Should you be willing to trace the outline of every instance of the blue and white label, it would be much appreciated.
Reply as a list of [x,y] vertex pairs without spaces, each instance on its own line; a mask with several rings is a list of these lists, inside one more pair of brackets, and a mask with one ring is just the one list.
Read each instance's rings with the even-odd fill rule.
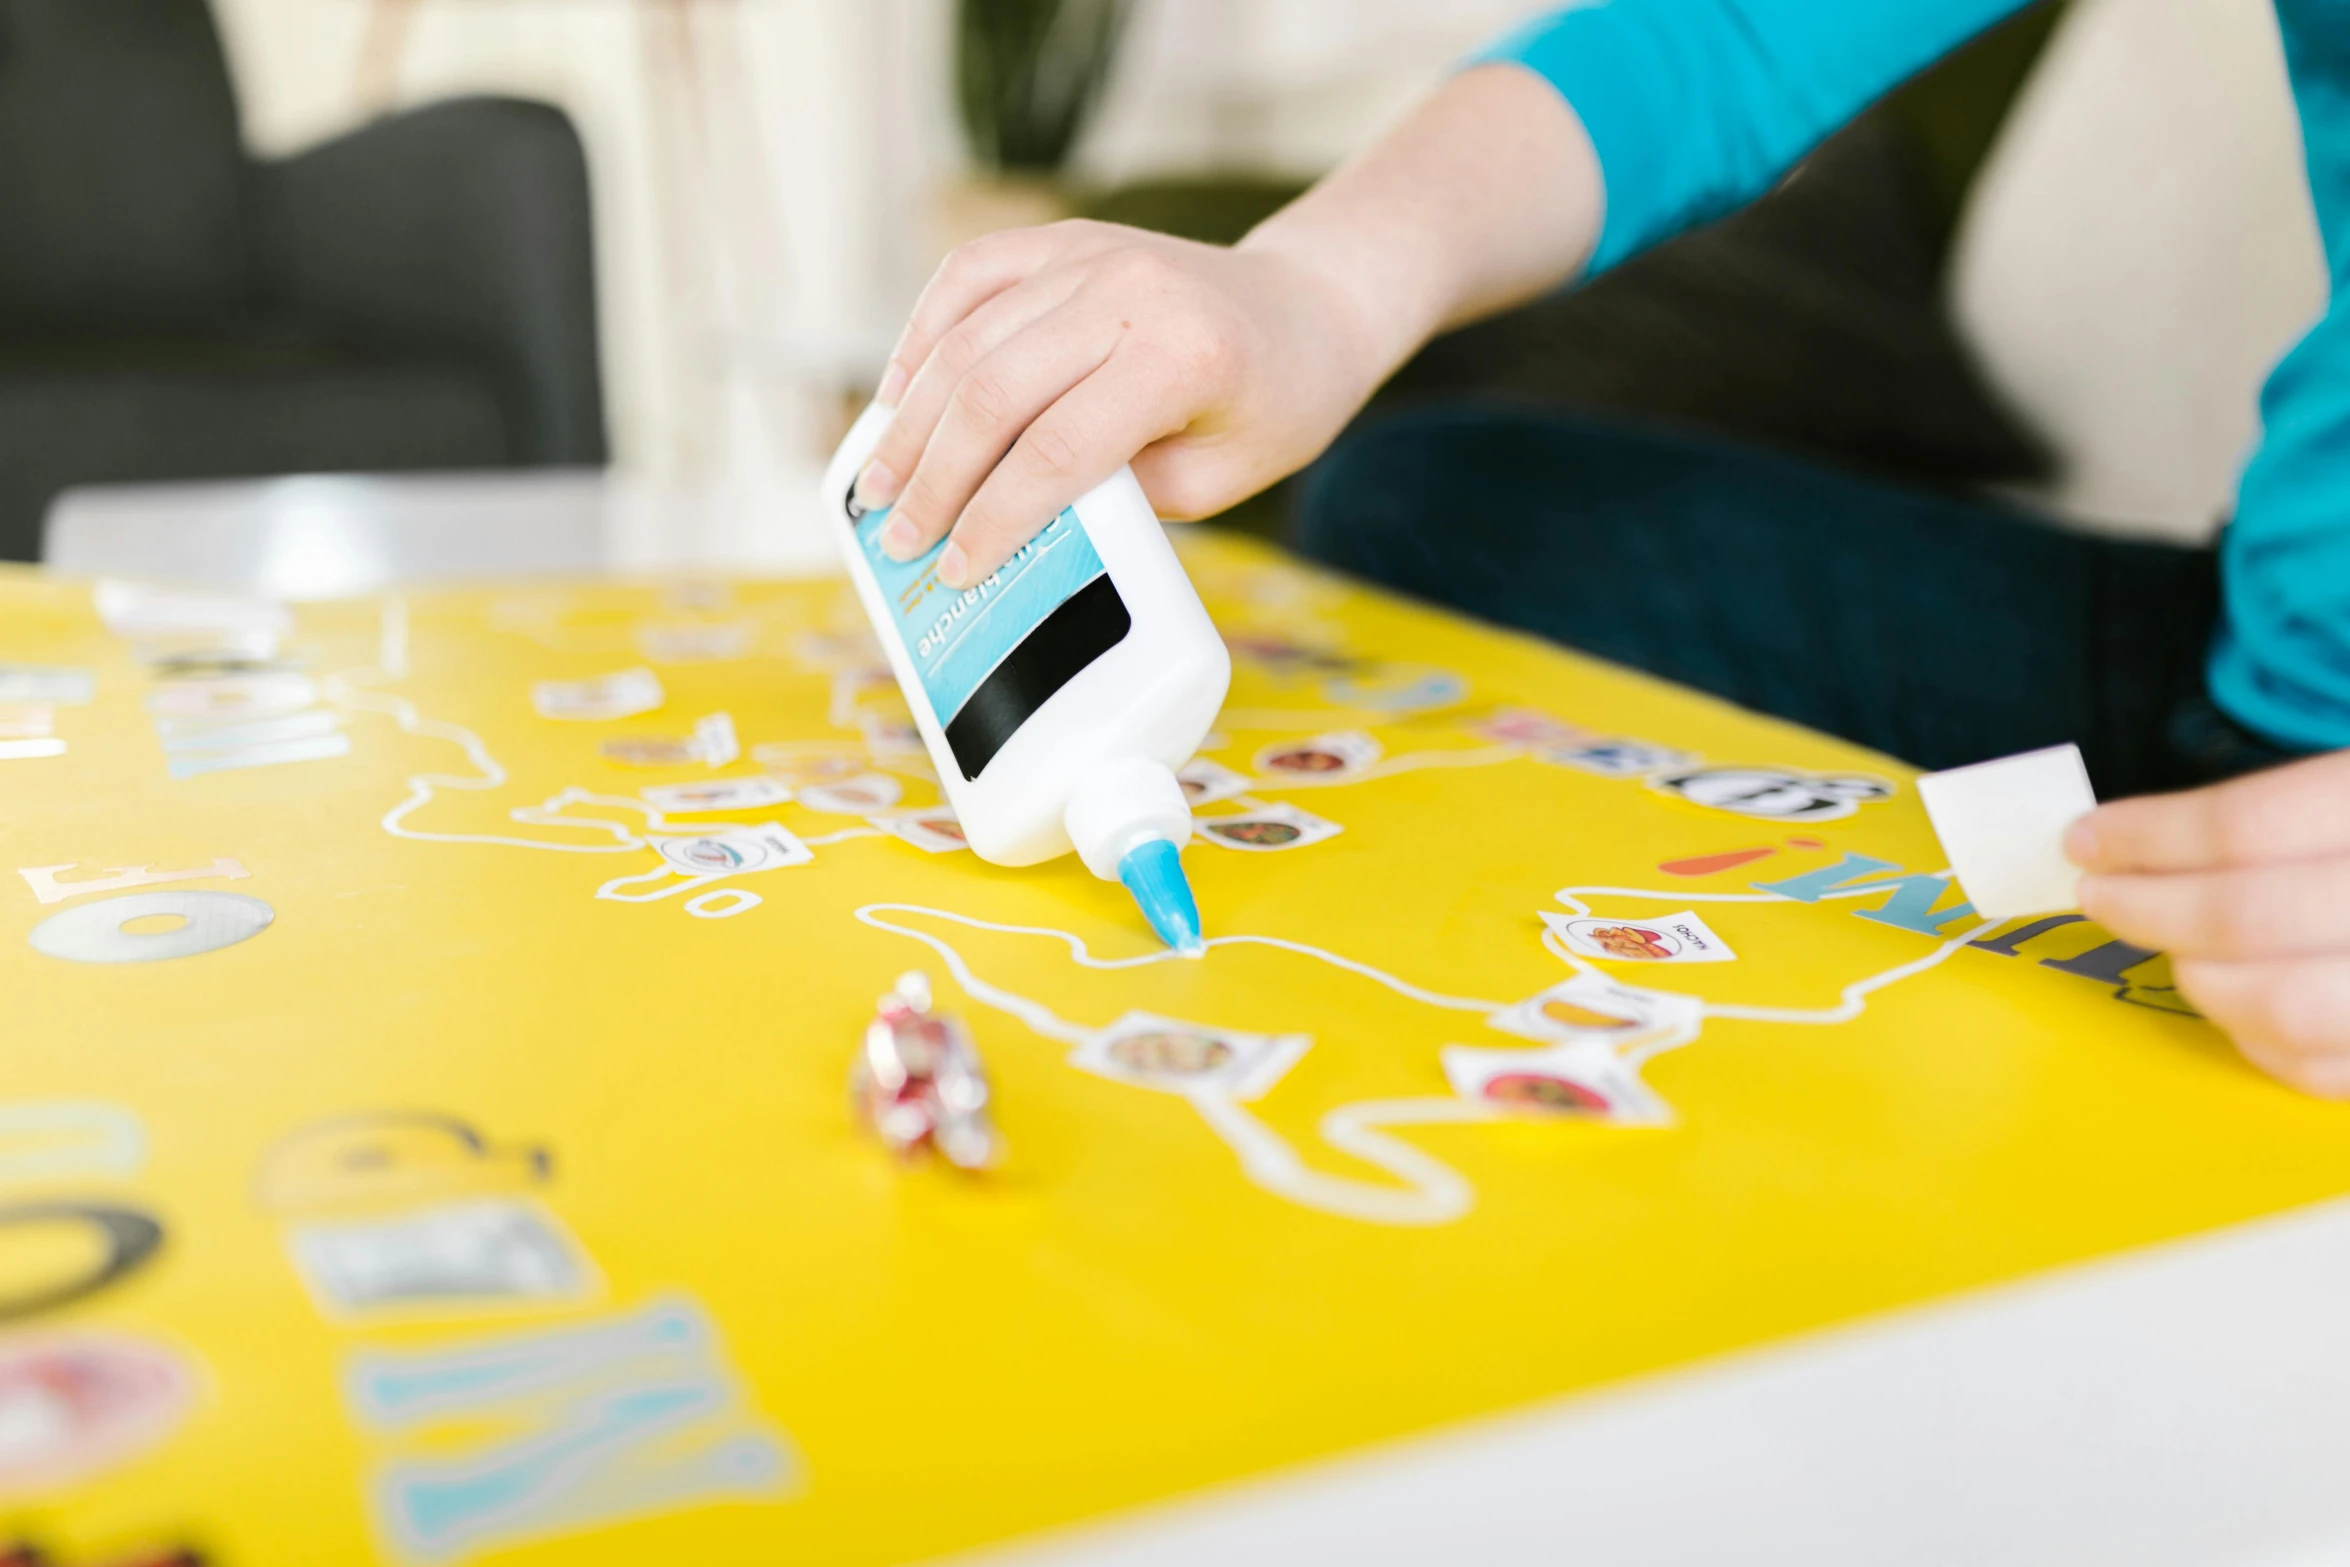
[[889,512],[871,511],[856,522],[856,535],[940,724],[950,723],[970,697],[1039,624],[1106,571],[1073,507],[1063,511],[990,576],[960,593],[938,580],[934,567],[944,541],[910,563],[891,560],[877,542]]

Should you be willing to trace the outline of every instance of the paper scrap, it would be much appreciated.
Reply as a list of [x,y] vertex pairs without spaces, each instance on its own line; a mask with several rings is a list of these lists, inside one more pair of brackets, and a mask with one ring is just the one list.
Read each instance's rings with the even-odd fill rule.
[[2062,840],[2069,826],[2097,804],[2078,746],[2067,744],[1926,775],[1917,780],[1918,791],[1962,890],[1979,915],[1993,919],[2075,910],[2080,872],[2063,855]]

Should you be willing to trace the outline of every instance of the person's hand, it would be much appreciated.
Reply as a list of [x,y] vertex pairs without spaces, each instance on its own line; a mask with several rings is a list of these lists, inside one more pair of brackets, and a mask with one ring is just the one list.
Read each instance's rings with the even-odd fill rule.
[[1067,505],[1128,461],[1161,517],[1187,519],[1216,513],[1305,463],[1326,445],[1387,373],[1392,352],[1355,315],[1345,287],[1276,247],[1225,249],[1097,222],[1072,221],[985,237],[953,252],[925,290],[895,350],[878,395],[898,412],[856,484],[861,505],[895,507],[880,543],[894,559],[913,559],[953,531],[935,569],[950,587],[966,587],[988,575]]
[[2129,942],[2170,953],[2178,986],[2200,1011],[2224,1028],[2250,1061],[2294,1087],[2329,1098],[2350,1098],[2350,753],[2341,751],[2201,790],[2108,803],[2074,825],[2065,843],[2068,856],[2085,870],[2079,895],[2083,913]]

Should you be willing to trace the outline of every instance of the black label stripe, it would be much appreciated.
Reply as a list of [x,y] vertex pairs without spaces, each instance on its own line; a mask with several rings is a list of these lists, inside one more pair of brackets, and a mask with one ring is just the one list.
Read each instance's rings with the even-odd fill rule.
[[1130,614],[1105,571],[1063,602],[1004,658],[945,725],[945,737],[966,780],[976,780],[1013,733],[1058,690],[1125,637],[1131,628]]

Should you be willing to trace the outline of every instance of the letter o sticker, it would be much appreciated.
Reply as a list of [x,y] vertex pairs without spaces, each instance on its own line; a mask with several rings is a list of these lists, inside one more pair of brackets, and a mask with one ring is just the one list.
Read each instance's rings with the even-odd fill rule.
[[[48,955],[77,962],[108,963],[146,962],[199,955],[231,946],[257,935],[273,922],[272,906],[252,897],[215,891],[170,891],[115,897],[69,909],[41,922],[29,935],[30,946]],[[176,916],[184,922],[174,928],[149,933],[124,930],[134,920],[154,916]]]

